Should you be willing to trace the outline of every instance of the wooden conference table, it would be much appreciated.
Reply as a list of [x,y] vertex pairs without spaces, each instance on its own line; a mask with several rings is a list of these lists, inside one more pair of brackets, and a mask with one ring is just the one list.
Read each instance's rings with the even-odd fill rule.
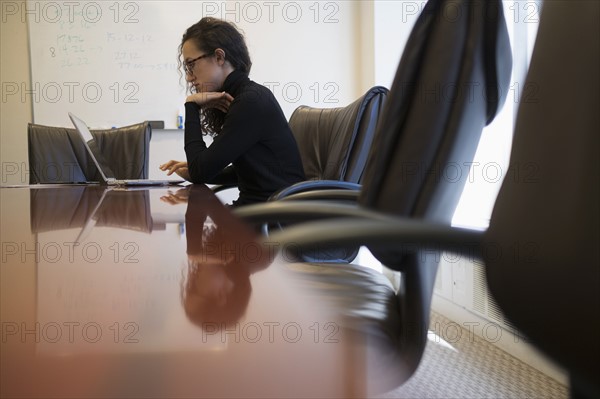
[[338,327],[336,318],[324,311],[287,276],[283,256],[275,256],[274,247],[261,244],[254,230],[234,217],[205,186],[182,188],[108,189],[98,186],[0,188],[2,215],[1,314],[1,397],[173,397],[347,397],[364,395],[361,360],[348,349],[352,342]]

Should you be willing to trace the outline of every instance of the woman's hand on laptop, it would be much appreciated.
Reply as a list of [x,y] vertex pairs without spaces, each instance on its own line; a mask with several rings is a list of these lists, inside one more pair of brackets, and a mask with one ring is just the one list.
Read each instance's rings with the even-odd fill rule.
[[175,173],[187,181],[191,181],[189,173],[188,166],[187,162],[181,161],[171,160],[159,166],[162,171],[167,171],[167,175],[169,176]]

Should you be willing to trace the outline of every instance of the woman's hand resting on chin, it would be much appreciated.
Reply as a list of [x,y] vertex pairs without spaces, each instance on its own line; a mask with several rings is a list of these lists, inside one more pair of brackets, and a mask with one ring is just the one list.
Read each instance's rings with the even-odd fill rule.
[[214,108],[226,113],[228,112],[230,105],[234,98],[229,94],[225,92],[199,92],[190,95],[186,98],[186,102],[194,102],[200,106],[206,108]]

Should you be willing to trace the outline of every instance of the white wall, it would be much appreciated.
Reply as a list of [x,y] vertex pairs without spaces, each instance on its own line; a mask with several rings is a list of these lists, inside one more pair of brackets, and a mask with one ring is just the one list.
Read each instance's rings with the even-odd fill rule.
[[14,83],[19,86],[30,81],[29,69],[28,36],[26,24],[17,19],[4,18],[4,8],[6,3],[1,2],[2,12],[0,26],[0,83],[1,87],[0,112],[0,159],[1,169],[0,184],[27,184],[29,179],[27,164],[27,146],[26,127],[27,123],[32,121],[31,101],[27,97],[23,99],[19,96],[10,96],[10,101],[6,89]]
[[[65,112],[66,108],[83,118],[91,127],[102,128],[129,124],[144,120],[162,120],[167,128],[176,128],[176,117],[185,99],[185,87],[177,61],[177,50],[183,31],[204,16],[219,17],[236,24],[244,33],[253,60],[252,79],[270,88],[288,116],[299,104],[322,105],[343,104],[353,99],[357,93],[359,65],[355,62],[360,30],[356,28],[358,3],[323,1],[300,2],[292,1],[270,2],[240,1],[183,1],[97,2],[45,3],[38,0],[30,0],[15,7],[27,9],[32,61],[32,87],[36,92],[34,104],[34,119],[36,123],[71,126]],[[11,8],[5,19],[21,18]],[[59,5],[73,5],[73,17],[69,16],[71,8]]]
[[373,2],[374,8],[374,39],[373,44],[375,64],[374,69],[375,84],[381,85],[390,88],[392,84],[398,64],[410,32],[426,1],[422,0],[412,1],[392,1],[378,0]]

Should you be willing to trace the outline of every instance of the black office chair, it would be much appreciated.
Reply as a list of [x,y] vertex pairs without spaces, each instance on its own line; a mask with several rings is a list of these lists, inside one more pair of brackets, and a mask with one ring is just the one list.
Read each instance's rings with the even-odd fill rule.
[[[307,180],[297,183],[278,191],[270,197],[269,201],[283,200],[320,199],[326,198],[340,202],[347,201],[356,202],[356,193],[360,188],[360,182],[363,177],[372,143],[389,90],[381,86],[373,86],[362,96],[347,106],[334,108],[320,108],[305,106],[298,107],[291,116],[289,123],[299,148],[305,174]],[[337,250],[330,254],[332,260],[341,259],[351,261],[358,253],[358,247],[354,252],[340,254]],[[263,233],[268,236],[270,228],[282,229],[282,225],[278,223],[273,226],[264,223],[262,227]],[[337,195],[334,195],[332,190],[336,190]]]
[[600,23],[600,6],[598,2],[562,2],[546,1],[544,5],[526,84],[536,88],[535,96],[521,99],[517,120],[510,163],[512,173],[505,178],[491,217],[489,228],[484,237],[484,245],[489,248],[484,257],[490,291],[508,319],[527,336],[530,341],[556,361],[571,374],[571,397],[600,398],[600,347],[598,336],[600,329],[600,263],[598,246],[600,242],[600,205],[598,178],[600,169],[598,150],[600,146],[600,71],[599,51]]
[[337,187],[335,183],[340,182],[357,183],[343,186],[357,189],[362,178],[373,139],[389,90],[381,86],[374,86],[354,102],[344,107],[330,108],[320,108],[301,106],[296,109],[290,118],[289,123],[299,148],[307,181],[295,184],[274,194],[271,200],[279,200],[292,194],[322,187]]
[[[390,389],[399,385],[411,376],[419,364],[426,342],[431,300],[437,267],[437,257],[407,250],[394,240],[362,240],[361,226],[366,221],[385,223],[400,216],[449,225],[461,194],[484,126],[491,122],[504,102],[512,67],[511,51],[501,1],[458,1],[430,0],[414,26],[401,59],[373,144],[356,206],[336,204],[322,201],[282,201],[240,208],[235,213],[254,222],[287,221],[304,221],[309,219],[351,217],[344,227],[347,231],[324,229],[332,233],[331,238],[319,232],[326,226],[342,226],[332,219],[313,228],[297,226],[269,237],[268,241],[301,244],[289,246],[284,253],[288,256],[294,252],[300,259],[307,254],[316,259],[322,250],[329,260],[329,249],[346,248],[351,252],[364,243],[385,266],[401,272],[401,286],[397,293],[383,274],[355,265],[325,264],[298,264],[291,266],[295,275],[323,298],[323,304],[343,309],[346,330],[364,336],[371,371],[369,378],[374,390]],[[459,166],[462,174],[444,179],[444,168]],[[302,248],[303,240],[319,245]],[[344,234],[361,238],[344,241]],[[450,10],[457,18],[446,18]]]
[[[37,124],[28,124],[28,143],[30,174],[29,184],[44,183],[66,183],[96,181],[101,181],[99,173],[75,130],[70,128],[46,126]],[[151,136],[151,128],[148,122],[112,129],[91,131],[116,178],[121,179],[148,179],[149,147]]]

